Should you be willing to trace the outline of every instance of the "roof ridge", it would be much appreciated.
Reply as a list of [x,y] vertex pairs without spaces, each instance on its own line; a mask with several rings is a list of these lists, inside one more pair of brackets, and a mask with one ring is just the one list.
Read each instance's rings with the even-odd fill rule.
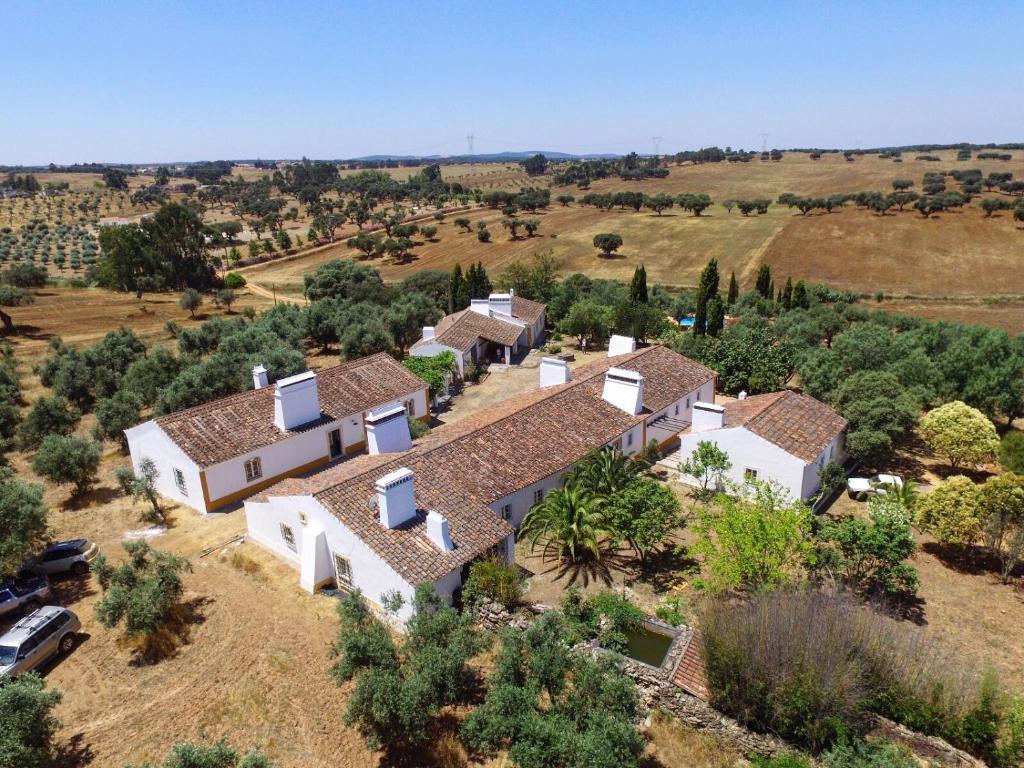
[[[403,455],[425,456],[458,440],[466,438],[496,424],[503,422],[521,413],[548,401],[555,396],[571,390],[575,387],[591,381],[607,371],[606,370],[596,370],[583,378],[573,379],[569,382],[547,388],[549,391],[540,390],[525,394],[542,394],[522,407],[491,420],[482,423],[465,432],[441,439],[419,450],[415,446]],[[623,362],[629,362],[656,348],[654,345],[628,354]],[[592,366],[597,368],[597,363],[604,362],[605,358],[592,361],[580,367]],[[454,428],[458,427],[457,423],[450,426]]]

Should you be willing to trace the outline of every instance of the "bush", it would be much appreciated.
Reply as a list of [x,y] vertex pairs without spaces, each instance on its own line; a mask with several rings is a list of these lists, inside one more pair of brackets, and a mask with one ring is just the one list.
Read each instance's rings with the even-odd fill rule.
[[907,748],[885,740],[866,741],[862,739],[847,739],[834,746],[822,755],[822,761],[827,768],[917,768],[918,762]]
[[223,282],[225,288],[235,289],[239,289],[245,286],[247,282],[244,276],[236,272],[230,272],[225,275]]
[[424,437],[430,433],[431,429],[426,422],[422,421],[419,419],[407,415],[407,420],[411,437],[415,440]]
[[493,556],[482,560],[475,561],[470,568],[470,574],[464,585],[463,594],[465,599],[470,602],[478,602],[486,600],[495,601],[510,610],[517,605],[525,590],[524,581],[516,565],[499,556]]
[[1006,433],[1001,441],[999,452],[999,459],[1004,469],[1018,473],[1024,474],[1024,432],[1017,430],[1011,430]]
[[0,687],[0,768],[43,768],[52,765],[53,752],[52,739],[60,724],[51,713],[61,699],[60,693],[54,690],[45,691],[43,680],[33,671]]
[[700,619],[712,704],[755,730],[775,733],[817,753],[837,743],[844,734],[861,735],[866,729],[868,712],[882,714],[917,730],[943,737],[969,749],[961,734],[963,720],[982,703],[978,676],[963,668],[963,660],[927,640],[921,631],[913,631],[857,604],[851,597],[816,591],[760,593],[743,605],[715,598],[701,604]]
[[[603,591],[591,597],[584,597],[574,585],[566,590],[561,605],[570,642],[574,644],[582,640],[596,638],[602,647],[617,652],[625,652],[628,641],[628,633],[639,631],[646,617],[642,610],[626,597],[610,591]],[[601,626],[602,617],[606,619],[605,626]]]
[[257,750],[250,751],[245,757],[240,759],[236,751],[221,741],[209,746],[190,743],[178,743],[173,746],[169,755],[159,764],[146,763],[140,768],[271,768],[269,761]]

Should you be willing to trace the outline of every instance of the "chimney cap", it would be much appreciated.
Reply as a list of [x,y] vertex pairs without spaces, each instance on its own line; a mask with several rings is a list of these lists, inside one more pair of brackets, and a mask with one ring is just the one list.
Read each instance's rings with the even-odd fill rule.
[[402,467],[391,472],[377,479],[375,484],[378,489],[384,488],[393,484],[413,477],[414,473],[406,467]]
[[376,423],[381,421],[385,421],[395,416],[400,413],[405,414],[405,408],[399,404],[390,408],[374,410],[371,410],[364,419],[366,423]]
[[277,380],[276,384],[279,389],[309,381],[315,380],[316,376],[315,372],[308,369],[307,371]]
[[259,374],[266,373],[267,369],[265,368],[264,364],[260,363],[253,367],[252,372],[255,374]]

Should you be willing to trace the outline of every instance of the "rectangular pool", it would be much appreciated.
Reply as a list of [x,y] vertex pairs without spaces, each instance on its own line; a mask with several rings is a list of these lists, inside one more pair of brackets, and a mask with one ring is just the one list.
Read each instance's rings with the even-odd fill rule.
[[644,626],[640,631],[627,633],[627,648],[624,655],[628,657],[653,667],[661,667],[674,640],[673,636],[664,633]]

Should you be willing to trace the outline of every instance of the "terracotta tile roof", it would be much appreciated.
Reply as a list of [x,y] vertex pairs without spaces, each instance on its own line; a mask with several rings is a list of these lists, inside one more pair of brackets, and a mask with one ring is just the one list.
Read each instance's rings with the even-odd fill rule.
[[392,401],[407,398],[426,387],[425,383],[385,352],[318,371],[317,376],[318,393],[322,415],[321,419],[287,432],[280,430],[274,423],[274,385],[244,392],[157,418],[156,422],[181,449],[200,467],[206,467],[272,444],[318,425],[350,416]]
[[435,335],[433,340],[422,339],[414,344],[413,349],[434,341],[466,353],[481,339],[505,346],[513,346],[523,332],[523,327],[509,322],[468,310],[447,316],[441,320],[435,328]]
[[546,311],[546,305],[542,303],[537,302],[517,296],[513,296],[511,304],[513,317],[529,324],[533,323],[541,317]]
[[726,427],[742,426],[786,451],[808,463],[813,462],[830,442],[847,427],[847,421],[828,406],[807,395],[787,390],[779,392],[753,396],[723,404]]
[[703,647],[700,634],[695,631],[690,638],[681,658],[673,675],[673,682],[687,692],[701,700],[706,702],[710,700],[706,671],[703,656]]
[[[601,399],[605,372],[611,365],[640,372],[652,382],[645,386],[645,400],[666,404],[682,397],[713,378],[715,373],[663,347],[651,347],[631,354],[603,359],[574,369],[572,382],[523,394],[455,424],[438,429],[405,453],[358,457],[305,478],[287,479],[263,492],[258,498],[287,495],[312,495],[408,581],[435,580],[499,542],[512,530],[486,505],[568,468],[594,447],[606,444],[649,416],[650,410],[635,417]],[[425,536],[421,513],[417,520],[390,532],[379,525],[377,513],[368,506],[376,479],[403,466],[413,471],[417,504],[422,510],[435,509],[448,518],[455,550],[443,554]],[[669,375],[674,364],[677,375]]]

